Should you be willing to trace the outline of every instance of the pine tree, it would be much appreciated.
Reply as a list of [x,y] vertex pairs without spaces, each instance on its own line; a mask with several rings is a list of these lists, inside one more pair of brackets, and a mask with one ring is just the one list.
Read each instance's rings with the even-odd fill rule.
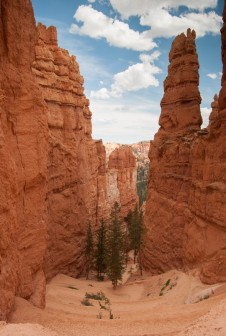
[[94,251],[93,233],[92,230],[90,223],[89,224],[87,228],[86,236],[85,247],[86,266],[86,279],[90,278],[89,277],[89,273],[93,263]]
[[97,244],[96,242],[95,259],[95,267],[97,271],[97,276],[98,280],[103,280],[103,273],[107,272],[106,271],[106,255],[107,251],[106,240],[107,236],[106,238],[107,231],[105,222],[102,218],[100,225],[100,226],[97,231],[96,238]]
[[128,217],[128,227],[131,245],[131,249],[134,250],[134,264],[136,261],[136,259],[141,247],[142,242],[143,226],[143,215],[142,211],[139,210],[137,206],[136,206],[133,212],[129,214],[128,213],[127,219]]
[[112,283],[114,290],[117,286],[119,280],[122,280],[122,277],[125,266],[124,240],[123,231],[122,233],[120,215],[119,217],[120,210],[119,206],[117,202],[115,202],[111,214],[111,221],[108,229],[107,238],[107,243],[106,266],[106,271],[108,276]]

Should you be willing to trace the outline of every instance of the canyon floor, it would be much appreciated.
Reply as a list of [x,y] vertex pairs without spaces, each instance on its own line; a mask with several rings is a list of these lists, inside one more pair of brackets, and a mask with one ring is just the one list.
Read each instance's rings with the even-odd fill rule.
[[[189,274],[177,271],[171,271],[158,276],[132,274],[128,280],[129,273],[125,274],[124,284],[113,290],[110,281],[98,282],[94,280],[76,279],[63,275],[56,276],[47,286],[46,308],[41,310],[33,306],[28,302],[20,298],[16,299],[15,308],[12,313],[8,324],[2,322],[0,326],[0,336],[76,336],[96,335],[139,336],[172,336],[176,335],[185,336],[226,336],[226,284],[221,284],[210,286],[201,284],[194,272]],[[93,306],[85,306],[81,304],[86,293],[95,293],[102,291],[111,302],[111,307],[114,319],[109,319],[109,312],[102,309],[102,319],[98,318],[100,311],[98,301],[92,300]]]

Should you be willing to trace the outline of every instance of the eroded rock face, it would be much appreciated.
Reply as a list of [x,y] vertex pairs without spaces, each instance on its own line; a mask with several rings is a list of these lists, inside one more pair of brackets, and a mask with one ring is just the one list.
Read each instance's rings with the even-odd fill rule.
[[[46,192],[47,160],[47,137],[48,131],[46,113],[46,107],[31,70],[31,65],[35,57],[36,27],[32,7],[30,1],[16,0],[0,0],[0,87],[1,91],[0,112],[0,251],[0,319],[5,319],[12,306],[15,295],[31,300],[36,306],[43,307],[45,303],[45,279],[43,271],[43,262],[46,246],[46,206],[45,202]],[[26,21],[26,29],[23,27]]]
[[138,197],[136,189],[137,174],[136,163],[136,159],[133,154],[132,149],[128,146],[124,145],[117,148],[110,154],[108,163],[107,176],[107,202],[112,209],[115,201],[117,201],[121,208],[121,214],[124,218],[128,214],[129,210],[133,210],[138,202]]
[[172,47],[169,56],[170,64],[168,68],[168,75],[164,82],[164,95],[161,104],[161,113],[159,121],[161,131],[172,132],[183,130],[188,127],[198,129],[202,122],[200,110],[201,97],[198,88],[199,80],[199,76],[198,72],[199,66],[195,43],[196,33],[188,28],[187,35],[183,34],[183,33],[176,37],[172,44]]
[[[89,222],[95,229],[102,217],[109,217],[112,204],[108,203],[108,197],[111,193],[108,183],[108,168],[106,164],[106,153],[102,141],[93,141],[91,134],[91,113],[89,109],[89,103],[84,94],[83,79],[79,71],[79,67],[74,56],[70,57],[67,51],[58,47],[56,29],[52,27],[47,28],[40,24],[36,28],[30,0],[0,0],[0,134],[0,307],[0,319],[5,319],[12,308],[15,295],[28,299],[37,306],[45,307],[45,282],[59,272],[77,277],[84,267],[84,258],[83,254],[85,233]],[[111,170],[117,170],[118,187],[123,215],[136,196],[130,186],[126,191],[125,184],[134,182],[134,158],[126,148],[123,155],[120,150]]]
[[[48,108],[48,125],[49,129],[48,150],[48,184],[47,199],[48,219],[47,252],[45,260],[45,272],[48,279],[60,272],[74,276],[78,275],[84,266],[83,253],[85,232],[89,221],[95,228],[98,220],[98,171],[101,159],[100,143],[93,141],[91,135],[91,113],[89,109],[89,102],[84,95],[83,78],[80,74],[78,65],[74,56],[70,56],[68,52],[58,46],[56,29],[52,27],[47,28],[39,23],[38,28],[38,41],[36,45],[36,59],[33,63],[33,72],[39,85]],[[100,174],[105,173],[101,170]]]
[[[225,196],[226,186],[225,182],[226,146],[226,139],[225,122],[223,116],[226,106],[224,102],[224,84],[225,72],[222,81],[223,85],[219,99],[219,114],[217,110],[217,96],[213,106],[213,112],[208,129],[200,130],[200,112],[199,105],[200,101],[198,89],[198,62],[194,46],[194,33],[189,31],[187,36],[179,36],[179,41],[184,50],[175,47],[178,43],[178,37],[174,41],[170,54],[171,64],[169,68],[169,78],[175,60],[182,59],[182,54],[186,62],[181,62],[175,73],[179,79],[169,85],[165,81],[165,89],[160,120],[160,128],[151,145],[149,154],[151,167],[145,218],[145,223],[147,230],[146,239],[143,252],[143,264],[154,273],[159,273],[174,268],[180,268],[184,269],[198,267],[202,281],[209,283],[226,280],[226,271],[224,266],[226,262],[226,236],[225,232],[226,214],[225,210],[226,204]],[[178,92],[180,99],[172,100],[173,92]],[[222,29],[222,40],[224,44],[226,30]],[[190,77],[191,83],[185,83]],[[182,102],[185,97],[185,108]],[[179,54],[179,58],[171,56]],[[223,48],[223,60],[225,63]]]

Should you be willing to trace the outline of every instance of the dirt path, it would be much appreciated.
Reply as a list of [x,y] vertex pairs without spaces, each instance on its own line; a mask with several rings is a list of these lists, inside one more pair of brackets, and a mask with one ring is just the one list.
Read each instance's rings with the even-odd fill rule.
[[[45,310],[37,309],[22,299],[16,299],[15,310],[11,317],[11,323],[18,324],[0,325],[0,336],[71,336],[77,335],[81,336],[92,335],[105,336],[109,335],[126,336],[173,336],[178,335],[185,336],[221,336],[226,335],[226,294],[224,290],[218,295],[203,299],[201,294],[206,291],[212,293],[211,287],[202,285],[195,277],[176,271],[171,271],[162,275],[152,277],[148,275],[143,276],[133,275],[129,281],[115,290],[113,290],[110,282],[99,282],[81,279],[75,279],[62,275],[55,277],[47,287],[47,305]],[[98,301],[90,300],[94,306],[85,306],[81,304],[86,292],[95,293],[102,291],[110,300],[114,319],[109,319],[109,311],[100,309]],[[201,300],[197,303],[190,303],[195,298],[199,298],[199,293]],[[22,325],[17,323],[27,323]]]

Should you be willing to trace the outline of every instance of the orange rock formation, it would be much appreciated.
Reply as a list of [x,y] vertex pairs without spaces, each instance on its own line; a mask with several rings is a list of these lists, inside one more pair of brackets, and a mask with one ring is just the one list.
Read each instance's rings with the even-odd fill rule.
[[45,272],[48,279],[60,272],[76,276],[81,272],[83,265],[83,240],[86,227],[89,222],[96,227],[98,218],[97,209],[97,203],[98,187],[97,182],[99,163],[96,144],[91,138],[91,113],[89,109],[89,102],[84,95],[83,78],[80,74],[78,65],[74,56],[70,57],[67,51],[58,47],[56,29],[52,27],[47,28],[40,23],[37,28],[38,32],[38,41],[35,49],[36,59],[33,63],[33,72],[39,85],[48,109],[48,126],[49,130],[48,147],[48,182],[47,201],[48,219],[47,252],[45,260]]
[[107,178],[107,191],[108,189],[107,199],[111,209],[115,201],[119,203],[121,207],[121,215],[125,217],[128,213],[129,210],[133,210],[138,202],[138,197],[136,189],[137,174],[136,165],[136,159],[132,151],[131,147],[124,145],[117,148],[110,154],[108,163]]
[[[45,307],[45,282],[56,274],[62,272],[76,277],[84,268],[83,248],[86,229],[89,222],[96,227],[103,216],[108,217],[113,204],[109,204],[107,197],[111,194],[111,184],[106,183],[108,178],[105,149],[101,141],[93,141],[91,134],[91,116],[88,99],[84,96],[83,80],[74,56],[70,57],[67,51],[58,47],[56,29],[52,27],[47,28],[40,23],[36,29],[33,11],[29,0],[0,0],[0,58],[1,62],[0,79],[0,238],[0,320],[6,318],[12,307],[15,295],[29,300],[39,307]],[[130,154],[126,149],[124,159],[120,160],[117,173],[117,162],[114,167],[119,183],[123,184],[118,187],[120,204],[123,210],[128,211],[132,197],[137,198],[132,192],[129,184],[133,180],[134,164]]]
[[0,87],[1,91],[0,112],[0,319],[4,319],[12,306],[15,295],[28,299],[38,306],[45,306],[45,279],[43,271],[43,260],[46,247],[46,206],[45,202],[46,194],[47,164],[47,136],[48,132],[46,107],[31,70],[31,65],[35,58],[36,29],[34,17],[30,1],[10,0],[0,0],[0,59],[1,63],[0,72]]
[[[225,51],[226,31],[225,23],[222,32],[222,55],[224,67],[222,82],[222,88],[219,99],[219,113],[215,113],[217,109],[217,96],[213,107],[215,111],[207,131],[199,129],[201,119],[199,106],[200,100],[198,88],[198,61],[195,49],[195,34],[189,30],[187,36],[183,34],[176,38],[172,45],[170,56],[169,74],[164,85],[165,92],[161,105],[160,128],[151,144],[150,155],[151,167],[148,196],[146,207],[145,220],[147,231],[143,254],[144,265],[154,273],[159,273],[174,268],[199,268],[202,281],[209,283],[220,281],[226,281],[226,270],[224,266],[226,262],[226,214],[225,210],[226,204],[225,194],[226,190],[225,172],[226,158],[226,125],[225,121],[226,105],[226,67]],[[226,9],[223,16],[226,20]]]

